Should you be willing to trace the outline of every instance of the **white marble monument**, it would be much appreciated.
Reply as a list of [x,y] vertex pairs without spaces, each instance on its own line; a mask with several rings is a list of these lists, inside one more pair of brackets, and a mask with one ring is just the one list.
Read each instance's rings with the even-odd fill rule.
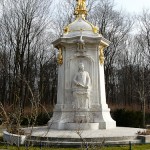
[[86,9],[85,0],[77,0],[77,6],[76,4],[75,14],[76,18],[74,22],[65,27],[63,36],[52,43],[59,50],[58,59],[59,66],[58,73],[58,84],[57,99],[57,103],[55,107],[52,119],[48,123],[49,128],[53,129],[62,130],[94,130],[114,128],[116,127],[116,122],[111,118],[110,114],[110,110],[106,102],[105,86],[104,75],[104,55],[103,50],[111,43],[103,37],[99,32],[98,28],[86,20],[87,11]]

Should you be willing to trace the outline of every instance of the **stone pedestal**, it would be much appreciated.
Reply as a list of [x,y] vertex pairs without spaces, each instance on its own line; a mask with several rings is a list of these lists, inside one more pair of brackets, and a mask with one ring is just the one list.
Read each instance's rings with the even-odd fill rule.
[[101,129],[116,128],[116,122],[111,118],[110,114],[110,110],[106,103],[105,85],[104,76],[104,48],[108,46],[110,42],[104,38],[100,33],[99,35],[99,29],[85,19],[87,15],[86,4],[86,0],[77,0],[76,8],[74,13],[76,18],[75,21],[70,24],[64,28],[64,35],[53,43],[54,46],[59,49],[58,60],[59,65],[58,76],[58,82],[57,103],[55,107],[54,112],[52,119],[48,122],[48,126],[53,129],[72,130],[96,130]]
[[[90,36],[83,36],[82,32],[82,39],[84,42],[84,48],[79,50],[78,43],[79,39],[81,39],[81,35],[79,36],[74,36],[68,37],[64,35],[64,36],[57,40],[53,43],[55,47],[61,48],[63,59],[63,63],[59,65],[58,76],[58,84],[57,103],[55,107],[54,112],[52,119],[48,122],[48,126],[53,129],[70,130],[96,130],[101,129],[116,128],[116,122],[111,118],[110,114],[110,110],[106,103],[105,85],[104,76],[104,65],[100,63],[99,57],[100,53],[99,46],[103,43],[109,44],[109,42],[100,35],[98,33],[94,36],[88,37]],[[80,73],[79,68],[79,64],[83,64],[85,73]],[[90,81],[89,85],[86,85],[89,79]],[[75,78],[79,78],[78,81],[75,80]],[[79,77],[75,77],[78,73]],[[75,82],[77,87],[74,87]],[[77,84],[76,82],[81,82]]]

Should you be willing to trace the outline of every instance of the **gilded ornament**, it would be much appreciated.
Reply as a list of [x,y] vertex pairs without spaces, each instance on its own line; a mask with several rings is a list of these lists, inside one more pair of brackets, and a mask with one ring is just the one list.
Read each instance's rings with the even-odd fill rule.
[[58,64],[61,65],[63,64],[63,61],[62,50],[63,49],[59,48],[59,52],[57,60]]
[[69,27],[67,25],[64,29],[64,33],[67,34],[68,34],[69,30]]
[[99,58],[100,60],[100,64],[104,64],[105,57],[104,56],[104,48],[106,47],[103,46],[99,46],[100,53]]
[[78,8],[81,10],[86,10],[86,4],[85,0],[77,0]]
[[86,4],[86,0],[76,0],[77,2],[77,3],[74,14],[75,14],[77,18],[79,15],[81,15],[84,19],[87,14]]
[[99,30],[97,26],[93,26],[93,31],[94,33],[98,33]]

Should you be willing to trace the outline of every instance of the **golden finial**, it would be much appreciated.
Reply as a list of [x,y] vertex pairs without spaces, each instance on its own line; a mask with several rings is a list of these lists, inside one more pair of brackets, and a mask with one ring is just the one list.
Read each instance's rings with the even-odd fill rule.
[[80,16],[80,15],[85,18],[86,14],[87,16],[86,4],[86,0],[76,0],[77,2],[77,3],[74,14],[76,15],[76,17]]

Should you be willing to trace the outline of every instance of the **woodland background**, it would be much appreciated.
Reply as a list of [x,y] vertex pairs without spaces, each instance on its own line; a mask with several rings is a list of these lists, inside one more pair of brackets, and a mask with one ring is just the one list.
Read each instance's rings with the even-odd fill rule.
[[[73,15],[75,6],[75,1],[71,0],[60,0],[56,1],[52,0],[1,0],[0,23],[0,110],[1,116],[5,116],[6,120],[9,118],[7,112],[15,112],[12,117],[20,118],[21,116],[30,112],[35,115],[39,113],[39,109],[50,112],[55,104],[57,99],[57,51],[51,44],[51,42],[60,37],[63,33],[63,28],[75,19]],[[89,13],[87,17],[88,20],[99,27],[99,32],[107,39],[111,42],[110,46],[105,50],[105,76],[107,100],[109,107],[113,110],[119,108],[137,111],[150,112],[150,10],[146,9],[140,14],[132,15],[121,10],[120,11],[115,9],[115,3],[111,0],[87,0],[87,6]]]

